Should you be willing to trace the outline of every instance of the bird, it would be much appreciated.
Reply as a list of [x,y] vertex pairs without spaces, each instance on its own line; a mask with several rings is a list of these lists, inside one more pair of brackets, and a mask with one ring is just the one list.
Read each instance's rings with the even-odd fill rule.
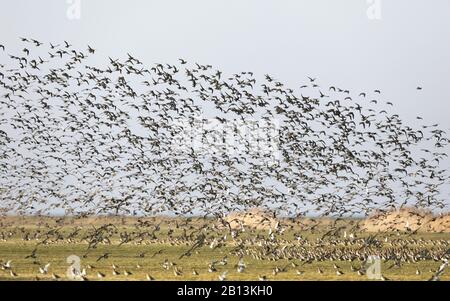
[[34,39],[32,39],[30,40],[34,43],[36,47],[39,47],[44,44],[42,43],[41,42]]
[[7,270],[12,268],[12,260],[8,260],[5,264],[2,265],[2,269],[6,269]]
[[433,272],[433,274],[429,281],[436,281],[440,280],[440,277],[443,273],[447,267],[449,263],[448,259],[444,259],[442,264],[439,267],[436,272]]
[[[390,226],[380,222],[388,231],[399,229],[398,236],[361,235],[360,223],[353,229],[339,227],[345,216],[366,215],[376,209],[385,211],[415,205],[436,209],[444,208],[449,178],[445,162],[448,137],[440,124],[410,124],[389,110],[393,103],[374,98],[367,102],[356,99],[350,91],[329,83],[327,96],[317,83],[318,79],[309,77],[300,94],[266,73],[259,79],[249,70],[228,75],[212,66],[199,63],[191,65],[182,59],[170,64],[163,62],[147,66],[136,57],[124,52],[120,58],[106,58],[106,65],[91,64],[102,54],[89,45],[81,50],[66,41],[54,44],[23,37],[19,39],[17,49],[2,54],[0,69],[0,119],[5,126],[0,129],[0,204],[26,214],[46,215],[59,210],[72,213],[82,211],[80,218],[111,215],[123,221],[124,229],[113,223],[77,227],[78,216],[69,231],[42,222],[38,230],[0,228],[0,241],[9,241],[18,237],[27,243],[37,241],[35,248],[27,258],[48,274],[39,261],[38,247],[83,242],[88,247],[82,259],[109,261],[113,247],[146,246],[155,243],[185,248],[176,256],[181,260],[194,255],[203,256],[204,246],[216,255],[232,245],[232,251],[222,258],[205,258],[210,273],[216,272],[234,256],[239,259],[236,269],[239,274],[248,271],[242,257],[247,256],[264,263],[285,260],[296,270],[297,266],[291,259],[303,260],[302,266],[331,260],[336,273],[344,273],[341,262],[367,259],[371,249],[379,249],[384,260],[396,263],[391,267],[398,269],[421,260],[441,260],[443,243],[413,242],[418,230],[397,220]],[[331,225],[317,241],[298,234],[292,242],[285,235],[299,225],[308,214],[334,219]],[[133,253],[135,260],[153,259],[169,253],[165,248],[152,250],[142,249]],[[183,270],[168,258],[162,264],[163,269],[181,277]],[[235,210],[247,212],[245,219],[255,220],[256,227],[246,224],[244,218],[227,219],[225,215]],[[260,207],[274,212],[257,221],[258,215],[244,210]],[[314,235],[321,231],[320,218],[303,227]],[[170,212],[181,218],[160,223],[154,216]],[[268,267],[274,278],[287,271],[288,267]],[[185,136],[200,130],[201,147]],[[113,263],[113,275],[130,274]],[[62,227],[68,221],[52,216],[51,221]],[[198,120],[207,106],[210,120]],[[257,139],[248,139],[243,132],[255,132]],[[209,123],[219,125],[218,133],[208,127]],[[350,268],[359,275],[366,274],[364,269]],[[230,127],[231,142],[222,131]],[[11,263],[2,264],[2,270],[12,270]],[[268,229],[270,222],[270,233],[258,233],[258,228]],[[419,246],[429,249],[425,255],[419,251]],[[366,98],[369,94],[363,91],[358,98]],[[277,119],[278,126],[271,126],[272,119]],[[128,227],[128,217],[136,223]],[[83,270],[79,276],[88,277]]]
[[132,272],[128,271],[129,270],[124,270],[124,274],[125,276],[129,276],[132,275]]
[[106,275],[103,273],[98,271],[97,273],[97,277],[100,278],[100,279],[105,277]]
[[227,271],[224,271],[223,273],[218,276],[218,278],[221,282],[222,281],[226,280],[227,276]]
[[97,258],[96,262],[97,260],[97,262],[102,260],[104,259],[108,259],[110,254],[110,253],[107,252]]
[[42,274],[47,274],[48,272],[49,266],[50,268],[50,263],[48,263],[43,267],[39,267],[39,272]]
[[208,272],[212,273],[217,271],[217,270],[213,264],[210,264],[208,267]]
[[237,266],[237,272],[240,273],[244,272],[244,271],[246,267],[246,265],[242,259],[243,258],[241,258],[238,263]]
[[182,272],[175,266],[173,269],[173,274],[176,276],[181,276],[182,274]]

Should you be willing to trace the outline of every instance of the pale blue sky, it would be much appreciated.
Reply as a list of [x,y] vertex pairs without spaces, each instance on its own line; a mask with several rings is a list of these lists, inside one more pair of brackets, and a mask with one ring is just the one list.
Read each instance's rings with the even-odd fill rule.
[[[261,75],[268,73],[296,88],[304,80],[306,75],[318,77],[323,86],[336,85],[352,90],[355,94],[365,90],[382,89],[385,100],[393,102],[397,111],[413,124],[418,113],[431,122],[440,122],[443,129],[450,129],[450,33],[450,0],[381,0],[381,20],[370,20],[367,15],[369,5],[366,0],[297,0],[293,1],[243,0],[210,1],[206,0],[139,1],[81,0],[81,19],[71,21],[67,16],[68,2],[63,0],[16,0],[0,2],[0,42],[12,48],[18,43],[17,36],[28,36],[45,41],[68,40],[82,49],[87,43],[98,48],[98,59],[114,56],[118,57],[130,52],[149,65],[156,62],[175,62],[180,56],[198,62],[211,64],[230,73],[247,70]],[[415,89],[419,85],[425,89],[419,92]]]
[[[77,48],[86,49],[88,44],[97,49],[96,59],[98,64],[107,63],[107,57],[124,57],[128,51],[149,66],[157,62],[176,62],[180,57],[197,62],[211,65],[228,73],[243,71],[252,71],[259,76],[267,73],[295,88],[303,84],[308,76],[317,77],[320,84],[327,87],[333,85],[350,90],[357,95],[363,91],[382,90],[382,100],[393,102],[395,110],[413,127],[417,127],[415,118],[418,114],[424,117],[426,123],[441,123],[441,128],[450,132],[450,10],[450,0],[381,0],[381,20],[368,19],[367,11],[370,5],[367,0],[295,0],[291,1],[247,0],[229,0],[223,1],[201,0],[141,1],[81,0],[81,18],[74,20],[68,19],[67,12],[70,5],[66,0],[15,0],[0,2],[0,44],[4,44],[8,50],[20,50],[19,36],[29,37],[48,42],[59,43],[66,39]],[[423,91],[417,91],[416,86],[423,86]]]

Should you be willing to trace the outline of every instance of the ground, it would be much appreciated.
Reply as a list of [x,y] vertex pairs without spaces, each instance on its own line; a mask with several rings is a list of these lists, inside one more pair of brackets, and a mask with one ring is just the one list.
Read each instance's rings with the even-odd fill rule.
[[[358,275],[351,267],[359,268],[364,263],[358,260],[330,260],[306,262],[300,258],[269,259],[261,260],[249,255],[243,255],[242,260],[246,266],[245,272],[238,273],[236,266],[239,261],[239,256],[235,254],[236,246],[256,235],[267,235],[267,231],[243,233],[237,241],[228,236],[222,247],[211,248],[209,243],[193,251],[191,255],[180,259],[180,255],[184,253],[194,245],[196,239],[180,242],[181,228],[175,228],[174,222],[181,224],[181,220],[173,220],[162,224],[155,239],[134,240],[120,245],[120,233],[141,234],[132,224],[118,223],[109,241],[104,241],[88,251],[88,240],[84,239],[101,225],[85,222],[71,222],[57,227],[52,223],[40,221],[40,226],[35,225],[36,220],[16,220],[12,222],[2,222],[3,227],[0,231],[9,236],[0,241],[0,262],[4,264],[11,259],[11,268],[4,268],[0,272],[0,280],[41,280],[68,279],[66,275],[70,265],[67,261],[69,256],[74,255],[80,258],[80,268],[86,270],[86,280],[98,280],[98,272],[105,274],[104,280],[146,280],[147,274],[152,276],[156,280],[217,280],[226,271],[227,280],[257,280],[263,275],[269,280],[368,280],[367,275]],[[381,242],[386,237],[397,243],[392,248],[398,249],[400,245],[416,253],[428,250],[444,250],[449,248],[450,238],[449,233],[384,233],[376,235]],[[382,260],[381,267],[382,275],[388,280],[428,280],[442,263],[438,258],[414,262],[403,262],[398,268],[392,260]],[[297,242],[293,236],[297,233],[301,233],[305,240],[312,243],[327,232],[323,229],[312,231],[290,228],[277,237],[280,247],[286,245],[311,252],[317,252],[317,246]],[[353,247],[344,245],[342,235],[338,234],[335,239],[327,241],[323,249],[339,253]],[[42,236],[36,240],[33,236],[38,230],[42,233],[57,229],[60,234],[60,240],[51,235],[46,244],[36,244],[43,240]],[[77,228],[81,231],[69,242],[66,236]],[[248,243],[246,248],[259,252],[264,248]],[[39,273],[39,267],[44,267],[47,263],[51,263],[47,274]],[[208,272],[208,264],[216,260],[215,267],[218,271]],[[450,274],[446,269],[440,280],[450,280]],[[37,258],[27,258],[37,245]],[[202,224],[198,221],[193,221],[192,231]],[[370,233],[358,233],[358,237],[367,237]],[[106,253],[110,253],[107,259],[97,259]],[[165,261],[170,263],[167,270],[162,267]],[[113,265],[120,274],[113,276]],[[169,236],[168,229],[176,229],[173,234]],[[220,263],[224,257],[228,258],[226,264]],[[273,271],[278,267],[281,271],[275,275]],[[343,275],[336,275],[337,270],[342,271]],[[11,269],[17,276],[11,277]],[[193,275],[193,270],[197,271],[199,275]],[[181,275],[176,275],[174,271],[179,271]],[[132,274],[125,275],[125,270]]]

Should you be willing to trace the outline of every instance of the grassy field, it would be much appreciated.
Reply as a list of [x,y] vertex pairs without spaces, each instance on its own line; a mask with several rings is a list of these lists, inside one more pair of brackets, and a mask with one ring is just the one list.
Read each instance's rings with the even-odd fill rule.
[[[267,259],[262,260],[246,254],[241,258],[247,268],[242,272],[237,271],[239,256],[235,254],[236,247],[240,242],[246,245],[245,249],[260,251],[264,248],[250,243],[249,238],[256,235],[263,235],[264,231],[243,233],[237,241],[228,237],[221,247],[212,248],[207,244],[193,251],[191,255],[180,258],[196,241],[180,241],[181,229],[175,229],[174,233],[168,233],[173,224],[168,223],[161,226],[157,238],[137,240],[135,239],[120,245],[120,238],[123,233],[140,233],[134,225],[121,224],[111,236],[109,242],[105,241],[88,250],[88,239],[83,239],[99,227],[93,224],[56,226],[50,223],[36,225],[33,221],[3,223],[2,233],[9,236],[0,242],[0,261],[4,266],[9,260],[11,267],[0,270],[0,280],[69,280],[66,274],[71,265],[67,261],[69,256],[74,255],[80,258],[80,268],[86,271],[85,278],[89,280],[147,280],[147,274],[157,280],[219,280],[219,276],[226,272],[226,280],[257,280],[263,276],[270,280],[369,280],[366,275],[358,275],[357,271],[364,263],[358,260],[316,260],[309,262],[297,258]],[[389,280],[428,280],[443,262],[435,260],[422,260],[415,262],[402,262],[401,267],[393,266],[394,260],[383,260],[381,264],[382,275]],[[382,234],[379,239],[386,237],[396,242],[391,248],[407,248],[413,252],[436,248],[447,249],[450,242],[450,235],[445,233],[418,234],[412,236],[404,234]],[[312,252],[317,251],[318,245],[295,241],[293,233],[298,233],[297,229],[290,229],[278,238],[279,249],[284,245]],[[340,238],[327,241],[322,248],[336,252],[359,246],[347,246]],[[300,232],[306,241],[314,242],[323,235],[324,230]],[[38,233],[46,233],[53,229],[58,229],[58,235],[52,237],[44,244],[38,244],[43,238],[29,238]],[[70,242],[66,236],[79,228],[79,232]],[[48,273],[42,274],[38,269],[49,263]],[[450,273],[446,270],[440,280],[450,280]],[[27,258],[37,246],[36,258]],[[213,260],[216,271],[208,271],[208,267]],[[107,252],[109,257],[97,260]],[[98,272],[105,274],[104,278],[98,278]],[[363,237],[369,233],[360,233],[358,237]],[[201,224],[188,228],[192,231]],[[380,251],[389,246],[380,246]],[[119,274],[113,276],[113,269]],[[337,269],[344,274],[337,275]],[[227,258],[226,264],[222,258]],[[198,275],[193,274],[194,269]],[[11,271],[15,274],[13,278]]]

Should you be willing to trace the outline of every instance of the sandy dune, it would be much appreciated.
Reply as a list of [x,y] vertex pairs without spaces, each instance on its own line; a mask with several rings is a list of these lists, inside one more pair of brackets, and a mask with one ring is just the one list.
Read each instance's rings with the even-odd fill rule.
[[388,212],[380,212],[370,217],[362,222],[362,229],[369,232],[401,231],[408,231],[448,233],[450,232],[450,214],[435,216],[429,212],[419,210],[412,208],[406,208]]

